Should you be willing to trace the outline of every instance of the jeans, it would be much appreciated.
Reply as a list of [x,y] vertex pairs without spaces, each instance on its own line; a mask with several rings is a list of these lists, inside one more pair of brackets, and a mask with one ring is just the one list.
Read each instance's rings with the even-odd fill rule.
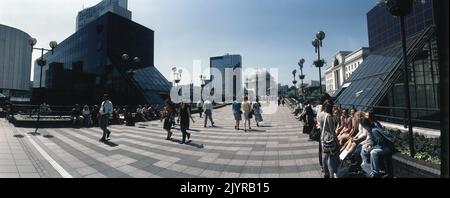
[[110,132],[107,128],[109,120],[109,114],[104,114],[106,115],[102,115],[100,119],[100,124],[99,122],[100,127],[103,131],[103,135],[101,139],[106,139],[107,134],[110,134]]
[[212,111],[210,110],[205,110],[205,114],[204,118],[205,117],[204,125],[206,128],[208,117],[209,119],[210,120],[212,125],[214,125],[214,123],[212,117]]
[[371,164],[371,174],[377,173],[381,171],[382,170],[381,167],[380,158],[383,157],[387,156],[391,154],[391,149],[387,148],[375,148],[370,151]]
[[352,163],[356,163],[360,164],[362,161],[361,157],[361,153],[363,145],[362,141],[361,143],[358,144],[353,152],[351,157],[352,161]]
[[323,166],[325,177],[330,177],[330,178],[334,177],[335,173],[336,175],[338,170],[339,164],[339,155],[338,153],[334,154],[324,153],[323,152],[322,157]]

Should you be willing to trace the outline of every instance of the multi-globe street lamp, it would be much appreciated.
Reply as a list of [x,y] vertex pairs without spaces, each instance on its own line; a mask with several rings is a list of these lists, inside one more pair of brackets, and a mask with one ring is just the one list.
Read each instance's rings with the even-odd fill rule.
[[315,62],[314,60],[314,65],[319,68],[319,79],[320,93],[322,96],[322,86],[321,73],[321,69],[324,65],[325,61],[324,60],[320,58],[320,47],[322,47],[322,41],[323,41],[325,37],[325,33],[323,31],[319,31],[316,35],[316,40],[315,38],[312,42],[312,44],[315,48],[315,52],[318,54],[318,58]]
[[[43,68],[47,63],[47,62],[44,58],[44,51],[51,52],[52,54],[54,53],[54,49],[57,47],[58,43],[55,41],[51,41],[49,44],[49,45],[51,49],[40,48],[36,48],[34,47],[37,43],[37,39],[35,38],[30,38],[28,41],[31,47],[31,51],[36,50],[40,50],[41,52],[41,56],[37,61],[37,62],[40,67],[40,75],[39,86],[39,90],[42,94],[41,90],[42,88],[42,80]],[[39,127],[40,117],[40,113],[41,109],[40,108],[40,104],[38,104],[38,109],[37,113],[38,113],[36,130],[35,130],[34,134],[36,135]]]
[[296,98],[297,96],[297,90],[296,83],[297,85],[296,75],[297,71],[295,68],[292,72],[293,76],[293,81],[292,82],[294,85],[295,96],[293,97]]
[[301,89],[302,99],[304,99],[304,84],[303,82],[305,78],[305,75],[303,73],[303,66],[305,62],[305,59],[301,58],[298,63],[298,64],[300,68],[300,73],[299,78],[301,81]]
[[205,86],[206,76],[202,75],[200,75],[201,85],[201,100],[203,103],[203,90]]
[[[172,69],[174,77],[174,87],[175,85],[178,89],[178,84],[180,83],[183,70],[181,69],[177,69],[176,67],[172,67]],[[179,89],[178,94],[179,95],[181,95],[181,89]]]
[[[130,56],[127,54],[122,54],[122,56],[121,57],[123,61],[124,61],[128,64],[127,67],[130,68],[127,72],[128,75],[133,76],[135,74],[136,64],[140,63],[140,61],[141,61],[139,57],[134,57],[134,58],[130,60]],[[129,65],[128,62],[131,61],[131,62]]]

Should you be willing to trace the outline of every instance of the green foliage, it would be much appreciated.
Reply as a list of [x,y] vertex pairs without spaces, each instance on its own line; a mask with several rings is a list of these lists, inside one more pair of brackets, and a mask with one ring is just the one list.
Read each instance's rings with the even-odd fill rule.
[[[415,148],[416,154],[414,158],[428,162],[436,164],[440,164],[441,158],[440,154],[441,146],[439,138],[428,138],[423,135],[415,134],[414,137]],[[390,130],[390,133],[396,137],[396,143],[395,141],[396,148],[399,152],[405,155],[410,155],[409,142],[409,137],[408,133],[403,133],[399,130]]]

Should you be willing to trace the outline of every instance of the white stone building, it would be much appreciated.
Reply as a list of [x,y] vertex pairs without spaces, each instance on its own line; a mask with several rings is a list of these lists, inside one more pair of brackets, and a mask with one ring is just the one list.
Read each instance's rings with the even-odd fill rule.
[[326,92],[332,95],[335,91],[339,89],[350,76],[358,67],[364,60],[369,54],[369,48],[363,47],[352,52],[350,51],[340,51],[335,54],[332,58],[332,66],[326,69],[325,76]]

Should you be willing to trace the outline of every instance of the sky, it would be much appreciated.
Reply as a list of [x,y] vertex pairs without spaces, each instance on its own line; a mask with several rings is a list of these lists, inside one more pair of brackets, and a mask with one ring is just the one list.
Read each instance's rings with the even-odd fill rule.
[[[319,80],[319,71],[312,64],[317,57],[311,42],[315,38],[315,34],[322,29],[326,34],[321,51],[321,55],[328,63],[332,62],[331,57],[339,51],[351,51],[368,46],[368,41],[366,13],[377,4],[375,0],[128,0],[128,9],[132,11],[134,21],[155,31],[155,65],[168,80],[172,80],[171,68],[175,66],[191,70],[195,60],[201,60],[203,69],[209,68],[209,58],[226,54],[240,54],[242,58],[242,64],[244,68],[278,68],[278,78],[280,83],[292,85],[292,72],[295,69],[299,70],[297,63],[300,58],[305,58],[304,72],[306,79]],[[52,40],[60,42],[75,32],[75,22],[78,11],[96,4],[102,0],[0,0],[0,23],[23,30],[38,40],[37,47],[48,47],[48,43]],[[191,77],[183,76],[182,83],[199,82],[198,76]],[[34,51],[33,60],[39,57],[39,53]]]

